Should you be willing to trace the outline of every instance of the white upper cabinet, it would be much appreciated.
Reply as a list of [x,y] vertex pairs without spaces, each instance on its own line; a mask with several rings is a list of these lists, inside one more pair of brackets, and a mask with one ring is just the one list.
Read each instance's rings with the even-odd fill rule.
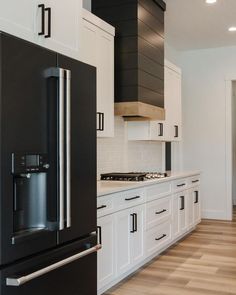
[[139,140],[162,141],[180,141],[182,136],[182,114],[181,91],[181,84],[182,80],[181,75],[181,71],[179,68],[167,61],[165,61],[165,105],[166,117],[164,121],[139,121],[127,122],[127,132],[129,140]]
[[10,0],[5,1],[1,0],[0,3],[0,30],[7,33],[11,34],[29,41],[33,41],[34,37],[34,12],[35,2],[31,0]]
[[82,39],[82,48],[80,58],[83,62],[90,64],[97,67],[97,137],[114,137],[114,36],[115,32],[114,28],[91,13],[83,9]]
[[165,123],[167,131],[167,137],[166,135],[168,141],[180,141],[182,137],[182,103],[181,82],[182,84],[181,70],[170,62],[166,61],[165,64],[165,100],[166,118]]
[[[71,57],[78,58],[81,45],[81,34],[82,12],[82,0],[37,0],[36,2],[35,31],[36,43],[43,46],[60,53]],[[44,31],[43,35],[39,35],[39,33]],[[40,5],[44,5],[44,10]]]
[[78,59],[80,49],[81,35],[82,9],[82,0],[21,0],[22,1],[14,0],[8,1],[0,1],[0,30],[26,40],[58,52],[65,55]]

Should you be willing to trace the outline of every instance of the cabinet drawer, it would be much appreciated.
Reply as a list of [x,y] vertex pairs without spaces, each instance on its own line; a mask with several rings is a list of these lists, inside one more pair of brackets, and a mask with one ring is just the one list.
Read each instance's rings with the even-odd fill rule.
[[118,197],[114,198],[114,207],[116,211],[128,208],[133,207],[137,205],[145,203],[145,191],[143,190],[129,190],[131,191],[126,191],[120,194]]
[[154,201],[148,203],[146,209],[146,219],[147,225],[146,223],[147,229],[151,228],[156,225],[165,221],[171,216],[171,197],[167,197]]
[[190,188],[200,185],[200,175],[195,176],[190,178],[188,178],[188,184],[189,188]]
[[113,201],[115,197],[119,197],[120,196],[112,195],[106,195],[108,196],[98,197],[97,200],[97,216],[98,218],[112,213],[115,211],[114,208],[114,201]]
[[146,232],[146,250],[147,256],[151,255],[160,250],[161,250],[170,243],[171,239],[171,222],[169,221],[164,223],[163,223],[158,226],[151,229]]
[[172,188],[174,192],[182,191],[188,188],[188,179],[179,179],[172,182]]
[[169,182],[165,183],[163,183],[151,186],[152,187],[147,187],[147,201],[152,201],[161,198],[170,194],[171,194],[171,183]]

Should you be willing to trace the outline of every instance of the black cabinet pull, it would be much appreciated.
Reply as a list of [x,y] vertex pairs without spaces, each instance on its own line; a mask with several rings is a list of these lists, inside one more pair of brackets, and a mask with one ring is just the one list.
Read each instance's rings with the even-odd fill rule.
[[135,231],[135,214],[131,214],[130,216],[132,217],[132,231],[131,229],[130,233],[134,233]]
[[177,125],[174,126],[175,130],[175,136],[173,137],[178,138],[179,136],[179,126]]
[[199,191],[195,191],[194,194],[195,192],[195,203],[194,201],[195,204],[199,203]]
[[97,210],[103,209],[107,207],[106,205],[101,205],[103,206],[97,207]]
[[45,8],[45,12],[49,13],[48,14],[48,34],[44,36],[46,37],[44,38],[50,38],[51,36],[51,8],[49,7],[47,8]]
[[103,112],[101,115],[101,131],[104,131],[104,126],[105,116]]
[[185,197],[184,196],[180,196],[181,202],[181,208],[180,209],[181,211],[185,209]]
[[125,201],[129,201],[137,199],[141,198],[139,197],[141,196],[137,196],[130,198],[126,198]]
[[138,218],[137,213],[134,213],[135,229],[134,227],[135,232],[137,232],[138,228],[137,229],[138,223]]
[[166,237],[168,235],[164,234],[160,237],[155,239],[157,241],[158,241]]
[[184,183],[177,185],[177,187],[182,187],[186,185],[187,184]]
[[97,226],[97,230],[98,240],[98,244],[102,245],[102,230],[101,226]]
[[192,183],[196,183],[200,181],[199,180],[196,180],[192,181]]
[[158,136],[162,137],[164,134],[163,127],[163,123],[158,123],[159,125],[159,132]]
[[97,112],[98,120],[98,126],[97,131],[104,131],[104,119],[105,121],[104,117],[105,117],[104,113],[100,112]]
[[45,34],[45,6],[44,4],[40,4],[39,3],[38,8],[41,9],[41,32],[38,33],[39,37],[40,36]]
[[162,209],[164,210],[154,213],[158,215],[163,213],[167,211],[166,209]]

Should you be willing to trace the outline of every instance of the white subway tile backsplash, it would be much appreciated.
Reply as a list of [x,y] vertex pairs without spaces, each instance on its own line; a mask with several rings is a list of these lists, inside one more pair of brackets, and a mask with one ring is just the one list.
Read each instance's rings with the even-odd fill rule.
[[158,142],[140,141],[127,141],[126,130],[126,124],[122,117],[115,117],[115,138],[97,138],[97,175],[99,180],[100,174],[104,173],[115,172],[142,171],[162,171],[162,143]]

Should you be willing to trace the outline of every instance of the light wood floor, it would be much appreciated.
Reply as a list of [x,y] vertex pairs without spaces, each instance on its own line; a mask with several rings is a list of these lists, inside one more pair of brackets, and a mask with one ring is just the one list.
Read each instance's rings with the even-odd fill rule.
[[215,221],[203,220],[194,232],[185,239],[174,246],[124,282],[120,284],[115,288],[109,291],[106,295],[217,295],[236,294],[236,210],[234,210],[234,222]]

